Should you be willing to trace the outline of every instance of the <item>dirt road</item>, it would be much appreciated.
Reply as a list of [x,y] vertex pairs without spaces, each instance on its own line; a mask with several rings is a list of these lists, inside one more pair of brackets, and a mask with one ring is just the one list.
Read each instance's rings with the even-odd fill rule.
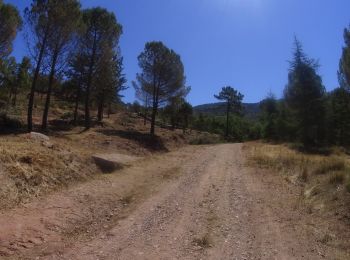
[[248,168],[245,163],[241,144],[224,144],[226,145],[186,147],[178,151],[156,156],[139,161],[134,166],[63,191],[11,211],[0,214],[0,256],[5,259],[178,259],[328,259],[332,259],[332,251],[317,240],[317,235],[304,212],[297,204],[298,191],[290,188],[286,182],[275,175]]

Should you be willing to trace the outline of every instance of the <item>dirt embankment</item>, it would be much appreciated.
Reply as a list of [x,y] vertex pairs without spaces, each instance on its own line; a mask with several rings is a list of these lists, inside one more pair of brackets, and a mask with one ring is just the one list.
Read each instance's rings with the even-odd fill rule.
[[132,166],[114,174],[101,176],[97,179],[77,186],[17,209],[12,210],[0,215],[0,252],[4,259],[179,259],[346,259],[346,249],[342,250],[328,245],[319,240],[321,230],[317,226],[319,219],[310,216],[298,202],[300,192],[276,174],[246,167],[241,144],[185,147],[174,152],[152,156],[137,162]]

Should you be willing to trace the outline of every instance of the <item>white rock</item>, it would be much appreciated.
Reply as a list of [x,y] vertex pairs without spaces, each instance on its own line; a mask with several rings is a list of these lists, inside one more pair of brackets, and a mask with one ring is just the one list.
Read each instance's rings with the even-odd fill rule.
[[37,141],[49,141],[50,139],[49,137],[43,134],[35,132],[31,132],[30,134],[30,138]]

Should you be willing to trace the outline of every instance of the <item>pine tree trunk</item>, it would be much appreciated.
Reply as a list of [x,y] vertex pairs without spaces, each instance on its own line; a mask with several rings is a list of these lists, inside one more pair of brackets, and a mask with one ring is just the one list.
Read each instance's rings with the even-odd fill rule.
[[15,87],[13,95],[12,106],[15,107],[16,106],[17,98],[17,87]]
[[151,126],[150,133],[151,135],[155,135],[155,122],[157,111],[157,106],[155,105],[153,105],[151,120]]
[[32,84],[29,96],[27,119],[27,126],[28,132],[31,132],[33,128],[32,116],[33,114],[34,97],[36,88],[37,81],[39,76],[40,70],[41,65],[44,54],[45,49],[49,30],[49,25],[47,25],[43,41],[41,45],[37,63],[33,78]]
[[110,102],[108,106],[108,110],[107,113],[108,111],[107,117],[110,118],[111,111],[112,107],[111,109],[111,104]]
[[8,107],[11,102],[12,104],[11,99],[12,101],[13,88],[12,86],[9,92],[9,95],[7,105]]
[[41,125],[42,130],[47,130],[48,116],[51,98],[53,83],[54,83],[55,69],[58,55],[58,51],[57,49],[53,55],[50,73],[49,78],[48,88],[47,93],[44,110],[42,121],[42,127]]
[[102,122],[103,119],[103,115],[104,105],[102,100],[99,104],[98,108],[98,112],[97,119],[98,117],[98,122]]
[[145,106],[144,113],[144,126],[146,126],[147,122],[148,108],[148,94],[146,94]]
[[88,129],[91,127],[90,110],[90,95],[92,82],[93,72],[93,68],[95,64],[95,62],[96,48],[97,48],[96,44],[97,38],[96,40],[97,35],[95,33],[94,39],[92,53],[90,60],[87,85],[86,91],[85,110],[85,128]]
[[86,95],[85,106],[85,128],[88,129],[91,127],[90,116],[90,87],[87,87]]
[[77,125],[78,115],[79,101],[81,92],[80,83],[77,90],[77,92],[75,100],[75,104],[74,113],[73,124]]
[[147,122],[148,108],[146,107],[144,111],[144,126],[146,126]]
[[225,136],[228,137],[229,133],[229,119],[230,105],[228,101],[227,106],[227,111],[226,126],[226,131]]
[[159,95],[160,83],[156,84],[156,78],[154,74],[153,83],[153,87],[154,85],[153,92],[153,106],[152,111],[151,124],[151,128],[150,132],[153,137],[155,134],[155,126],[156,116],[158,111],[159,99]]

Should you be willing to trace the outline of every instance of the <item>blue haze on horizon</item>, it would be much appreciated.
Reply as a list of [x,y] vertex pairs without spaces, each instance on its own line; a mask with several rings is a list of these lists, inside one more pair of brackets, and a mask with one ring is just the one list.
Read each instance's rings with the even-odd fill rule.
[[[270,91],[280,98],[287,82],[288,62],[292,56],[294,34],[303,43],[304,49],[309,56],[319,60],[320,66],[319,72],[328,91],[338,86],[337,73],[343,42],[343,30],[350,24],[350,0],[204,0],[81,0],[83,8],[101,6],[115,13],[118,20],[123,26],[123,34],[120,42],[129,89],[123,93],[125,102],[134,102],[135,96],[131,83],[139,71],[137,57],[147,41],[161,41],[181,55],[186,70],[187,84],[193,88],[187,99],[194,105],[216,102],[214,96],[224,85],[231,85],[245,95],[245,102],[260,102]],[[22,34],[19,34],[15,42],[13,55],[19,59],[28,53]],[[14,4],[22,11],[30,4],[31,0],[5,0],[5,2]]]

